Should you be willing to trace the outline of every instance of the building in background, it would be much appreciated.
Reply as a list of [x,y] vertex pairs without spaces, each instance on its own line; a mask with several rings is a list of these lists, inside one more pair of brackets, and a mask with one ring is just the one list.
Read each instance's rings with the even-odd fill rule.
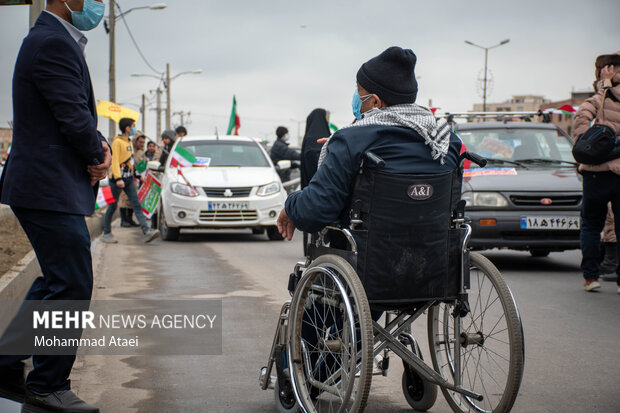
[[[539,110],[541,106],[550,102],[550,100],[545,99],[543,95],[513,95],[511,99],[501,103],[487,103],[487,112],[535,112]],[[474,104],[473,108],[473,112],[483,112],[483,103],[478,104]]]
[[[592,91],[579,91],[577,92],[571,92],[571,97],[565,100],[545,103],[540,106],[541,110],[552,108],[558,108],[567,105],[575,107],[580,105],[588,98],[595,93]],[[570,135],[572,136],[572,131],[574,118],[574,114],[568,114],[552,113],[550,122],[560,127]]]
[[12,140],[12,136],[13,130],[10,128],[0,128],[0,159],[4,159]]

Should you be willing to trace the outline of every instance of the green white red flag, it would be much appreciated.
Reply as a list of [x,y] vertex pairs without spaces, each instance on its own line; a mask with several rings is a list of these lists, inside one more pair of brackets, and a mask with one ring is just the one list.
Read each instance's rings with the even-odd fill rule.
[[95,210],[103,208],[110,204],[114,203],[116,201],[112,195],[111,189],[108,185],[107,187],[100,187],[98,193],[96,200],[95,206]]
[[138,199],[141,205],[142,210],[146,218],[151,218],[157,209],[161,196],[161,182],[148,170],[145,175],[145,181],[138,192]]
[[550,108],[543,110],[543,112],[550,113],[560,114],[564,114],[568,115],[573,114],[578,110],[579,106],[572,106],[567,104],[561,106],[557,108]]
[[196,161],[196,157],[190,152],[186,149],[181,146],[182,145],[177,144],[172,154],[172,158],[170,164],[171,167],[191,167]]
[[237,113],[236,108],[236,97],[237,96],[233,95],[233,104],[227,131],[227,135],[230,135],[234,128],[234,132],[233,135],[238,135],[238,131],[241,125],[240,123],[240,119]]

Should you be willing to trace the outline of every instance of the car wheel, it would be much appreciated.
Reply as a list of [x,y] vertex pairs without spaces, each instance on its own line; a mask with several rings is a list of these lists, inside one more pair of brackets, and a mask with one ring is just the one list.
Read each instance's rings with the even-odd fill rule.
[[550,251],[545,249],[532,249],[529,251],[532,257],[547,257],[550,253]]
[[179,236],[180,230],[179,228],[168,227],[167,222],[166,224],[164,213],[163,214],[163,207],[159,212],[159,219],[158,226],[160,231],[160,235],[163,240],[168,241],[174,241],[178,240]]
[[259,235],[264,234],[265,230],[264,228],[260,227],[256,228],[252,228],[252,234],[257,235]]
[[276,241],[280,241],[284,239],[280,233],[279,232],[276,226],[270,226],[272,227],[267,227],[267,235],[269,239],[269,240]]

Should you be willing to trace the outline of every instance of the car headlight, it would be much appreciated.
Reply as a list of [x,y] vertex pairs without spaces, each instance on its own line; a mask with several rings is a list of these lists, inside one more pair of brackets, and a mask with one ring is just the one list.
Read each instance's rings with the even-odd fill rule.
[[256,194],[259,196],[267,196],[276,193],[280,191],[280,183],[276,182],[272,182],[272,183],[265,185],[259,187]]
[[171,191],[176,194],[189,197],[195,197],[199,195],[197,191],[194,187],[181,183],[171,183]]
[[467,202],[467,206],[474,207],[507,207],[508,203],[507,199],[499,193],[495,192],[483,192],[467,191],[462,193],[462,199]]

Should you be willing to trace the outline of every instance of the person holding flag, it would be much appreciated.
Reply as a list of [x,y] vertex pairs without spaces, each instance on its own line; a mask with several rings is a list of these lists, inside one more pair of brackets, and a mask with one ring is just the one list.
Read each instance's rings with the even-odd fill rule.
[[[116,137],[112,144],[112,160],[110,168],[110,175],[109,179],[112,195],[114,199],[118,199],[121,192],[125,192],[131,204],[136,217],[144,234],[143,241],[147,243],[155,239],[159,236],[159,230],[150,228],[147,223],[137,196],[136,186],[133,181],[135,171],[133,153],[133,148],[130,142],[130,137],[136,134],[135,120],[128,118],[122,118],[119,122],[119,126],[122,134]],[[103,234],[101,238],[102,242],[109,243],[118,243],[111,232],[111,222],[118,204],[114,202],[107,207],[104,222]]]
[[[135,165],[134,172],[134,184],[139,180],[142,184],[145,180],[143,175],[147,168],[147,162],[144,149],[145,143],[145,134],[138,130],[132,140],[133,152],[133,157]],[[133,220],[133,211],[131,203],[125,192],[121,192],[118,202],[120,218],[121,218],[121,227],[137,227],[140,225]],[[140,186],[138,185],[138,190]]]

